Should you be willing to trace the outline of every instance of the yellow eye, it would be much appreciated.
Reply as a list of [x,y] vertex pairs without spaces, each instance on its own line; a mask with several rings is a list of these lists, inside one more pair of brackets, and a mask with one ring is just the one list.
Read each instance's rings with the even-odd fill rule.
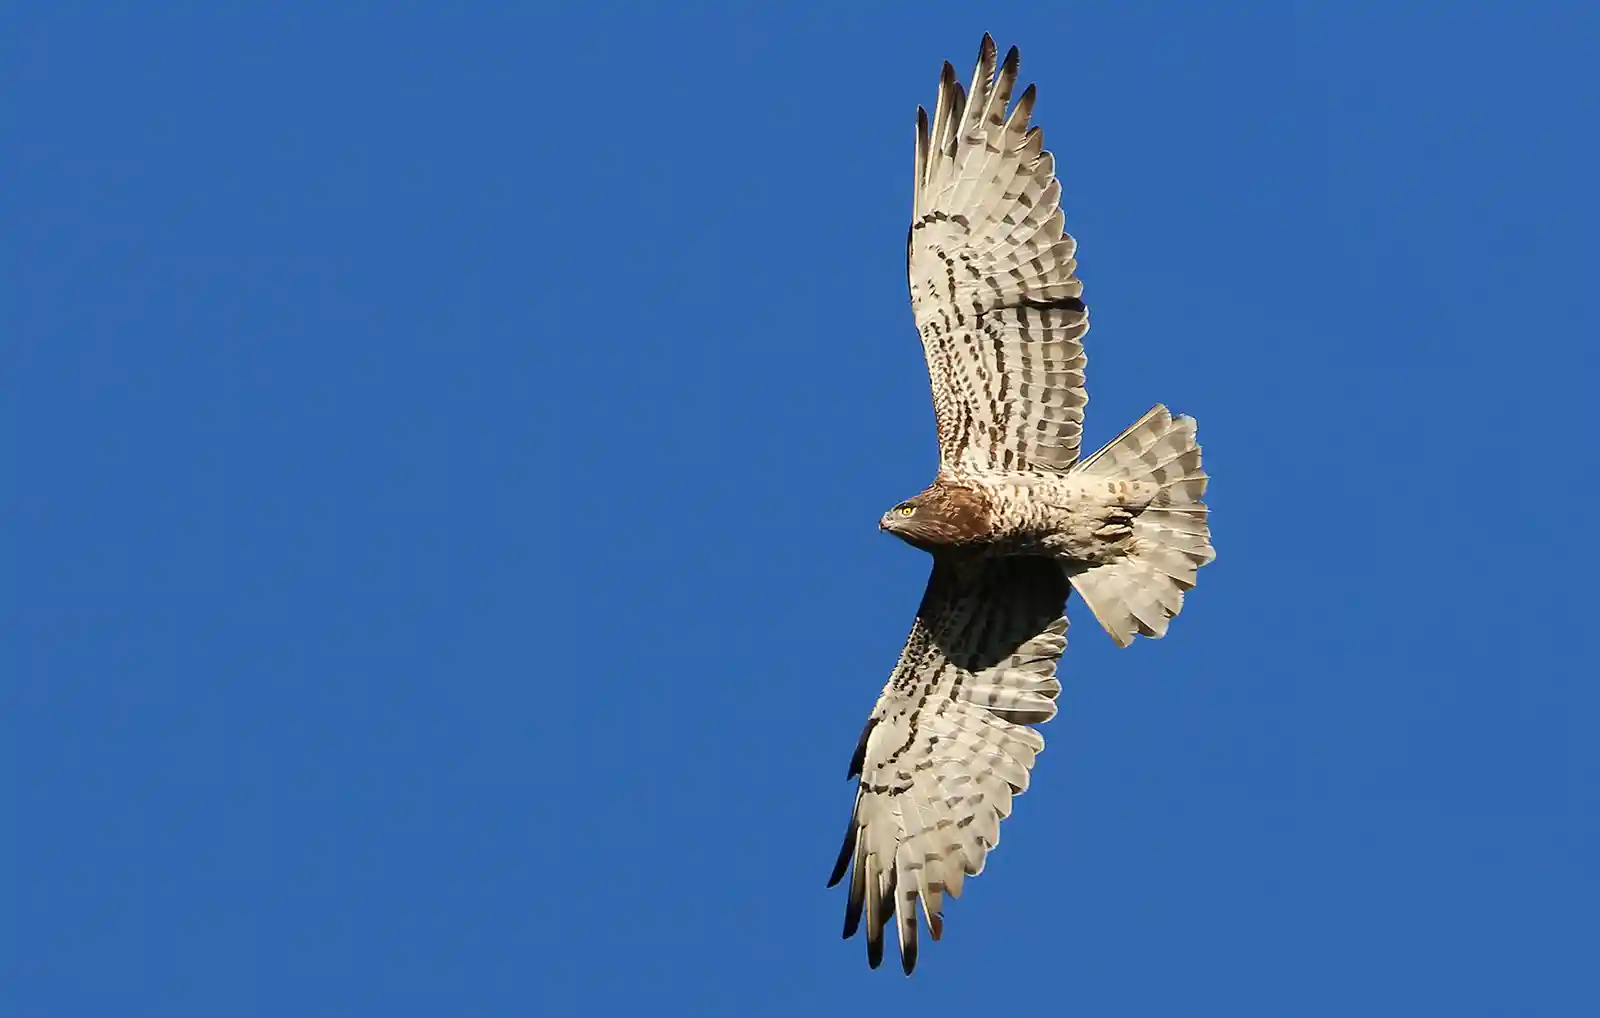
[[915,507],[908,505],[903,505],[897,508],[897,512],[904,517],[909,517],[915,514]]

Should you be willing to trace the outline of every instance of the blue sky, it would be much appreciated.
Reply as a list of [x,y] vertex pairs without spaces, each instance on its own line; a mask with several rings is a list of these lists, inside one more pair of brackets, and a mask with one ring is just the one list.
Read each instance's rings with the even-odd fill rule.
[[[1600,892],[1600,757],[1592,643],[1594,448],[1596,9],[1583,4],[1009,4],[709,6],[12,4],[0,16],[4,126],[4,639],[2,1009],[9,1015],[811,1014],[878,1006],[1131,1016],[1594,1015],[1600,1007],[1593,943]],[[1200,419],[1218,554],[1168,638],[1119,651],[1075,604],[1060,707],[1030,789],[911,981],[838,938],[844,895],[823,888],[851,802],[845,764],[912,617],[928,568],[922,555],[877,532],[877,515],[926,483],[935,461],[931,415],[902,272],[914,116],[949,58],[966,77],[983,31],[1018,46],[1060,174],[1092,315],[1087,446],[1098,446],[1157,400]]]

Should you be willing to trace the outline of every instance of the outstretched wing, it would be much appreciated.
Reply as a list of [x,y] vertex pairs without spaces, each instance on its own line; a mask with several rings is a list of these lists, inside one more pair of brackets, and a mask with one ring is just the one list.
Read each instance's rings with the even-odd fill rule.
[[913,218],[908,237],[908,274],[912,304],[930,375],[943,468],[971,471],[1065,469],[1078,458],[1085,403],[1083,337],[1089,319],[1075,272],[1075,241],[1065,233],[1052,154],[1044,151],[1041,131],[1027,125],[1036,97],[1030,84],[1007,115],[1020,60],[1014,46],[996,72],[996,45],[984,35],[969,100],[946,62],[931,125],[924,109],[918,109]]
[[1065,645],[1067,583],[1059,566],[1048,559],[1015,557],[956,565],[937,563],[903,653],[873,711],[851,765],[850,776],[861,776],[852,817],[829,887],[851,872],[843,936],[852,937],[866,914],[868,962],[875,969],[882,960],[884,928],[892,913],[897,924],[903,969],[909,974],[916,962],[918,900],[935,941],[941,933],[943,894],[959,897],[965,876],[981,873],[987,852],[997,845],[999,821],[1010,814],[1012,797],[1027,788],[1034,757],[1043,747],[1043,738],[1029,726],[1052,718],[1060,686],[1054,674]]

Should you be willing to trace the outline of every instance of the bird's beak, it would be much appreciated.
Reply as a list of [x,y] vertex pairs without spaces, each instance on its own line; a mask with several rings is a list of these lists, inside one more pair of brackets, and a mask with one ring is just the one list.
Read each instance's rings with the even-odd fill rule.
[[879,518],[880,520],[879,526],[881,531],[889,531],[889,519],[887,514]]

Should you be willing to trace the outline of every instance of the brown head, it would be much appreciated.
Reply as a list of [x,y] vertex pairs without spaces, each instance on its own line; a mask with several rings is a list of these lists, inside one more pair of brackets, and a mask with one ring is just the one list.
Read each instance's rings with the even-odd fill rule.
[[940,481],[920,494],[897,505],[881,518],[880,527],[914,546],[928,550],[982,541],[992,532],[990,501],[982,491],[965,485]]

